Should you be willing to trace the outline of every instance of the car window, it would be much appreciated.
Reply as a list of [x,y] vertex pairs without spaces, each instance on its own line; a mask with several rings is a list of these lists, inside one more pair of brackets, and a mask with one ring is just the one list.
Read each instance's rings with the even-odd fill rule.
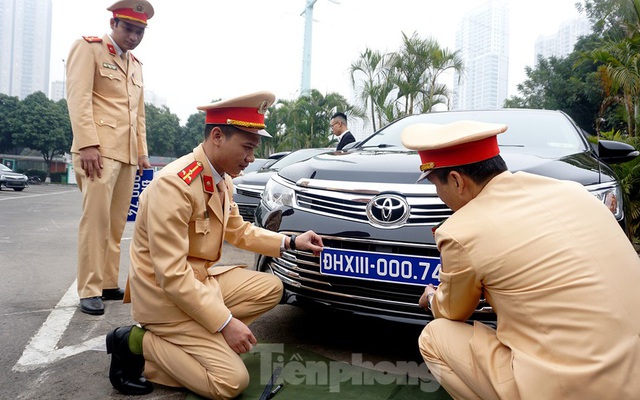
[[415,123],[429,123],[444,124],[458,120],[471,120],[507,124],[508,129],[504,134],[498,135],[498,141],[502,151],[508,152],[510,147],[519,148],[518,153],[525,153],[547,157],[557,157],[582,152],[588,149],[588,144],[570,118],[559,112],[536,112],[524,111],[520,112],[495,110],[497,111],[480,111],[436,113],[409,116],[395,122],[363,141],[360,147],[397,147],[404,149],[401,140],[401,133],[404,128]]

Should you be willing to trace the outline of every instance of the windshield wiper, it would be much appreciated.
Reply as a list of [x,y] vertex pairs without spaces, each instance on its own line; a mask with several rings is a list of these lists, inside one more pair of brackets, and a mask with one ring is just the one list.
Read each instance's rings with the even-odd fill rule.
[[380,144],[378,145],[372,145],[359,147],[363,149],[366,148],[384,148],[397,147],[397,145],[387,144]]

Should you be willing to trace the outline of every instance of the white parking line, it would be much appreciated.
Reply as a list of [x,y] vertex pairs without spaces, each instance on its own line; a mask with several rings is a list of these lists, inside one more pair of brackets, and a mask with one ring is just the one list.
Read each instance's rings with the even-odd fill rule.
[[49,195],[64,194],[73,192],[75,191],[71,189],[63,191],[46,193],[42,194],[22,195],[23,194],[13,197],[6,197],[0,198],[0,201],[17,200],[22,200],[26,198],[39,197],[47,196]]
[[12,369],[15,372],[21,372],[33,370],[63,359],[89,350],[106,351],[105,339],[104,335],[91,339],[79,344],[58,348],[57,345],[65,332],[77,308],[79,298],[76,288],[77,284],[75,280],[73,283],[26,347],[21,357]]

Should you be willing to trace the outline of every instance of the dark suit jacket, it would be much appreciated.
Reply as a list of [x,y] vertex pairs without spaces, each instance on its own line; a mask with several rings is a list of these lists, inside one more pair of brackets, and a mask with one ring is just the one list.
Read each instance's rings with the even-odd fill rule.
[[351,132],[347,130],[340,137],[339,143],[338,144],[336,150],[342,150],[346,145],[350,143],[355,142],[355,138]]

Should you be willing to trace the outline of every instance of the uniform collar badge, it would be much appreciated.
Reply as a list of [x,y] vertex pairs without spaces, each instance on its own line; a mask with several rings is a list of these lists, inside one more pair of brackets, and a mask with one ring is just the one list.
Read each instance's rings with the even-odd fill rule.
[[204,169],[202,163],[198,161],[194,161],[184,169],[177,174],[183,181],[189,185],[200,173]]
[[214,188],[214,181],[212,176],[203,175],[204,187],[204,191],[208,193],[214,193],[213,186]]
[[117,53],[115,48],[111,43],[107,44],[107,48],[109,52],[112,56],[115,56]]

